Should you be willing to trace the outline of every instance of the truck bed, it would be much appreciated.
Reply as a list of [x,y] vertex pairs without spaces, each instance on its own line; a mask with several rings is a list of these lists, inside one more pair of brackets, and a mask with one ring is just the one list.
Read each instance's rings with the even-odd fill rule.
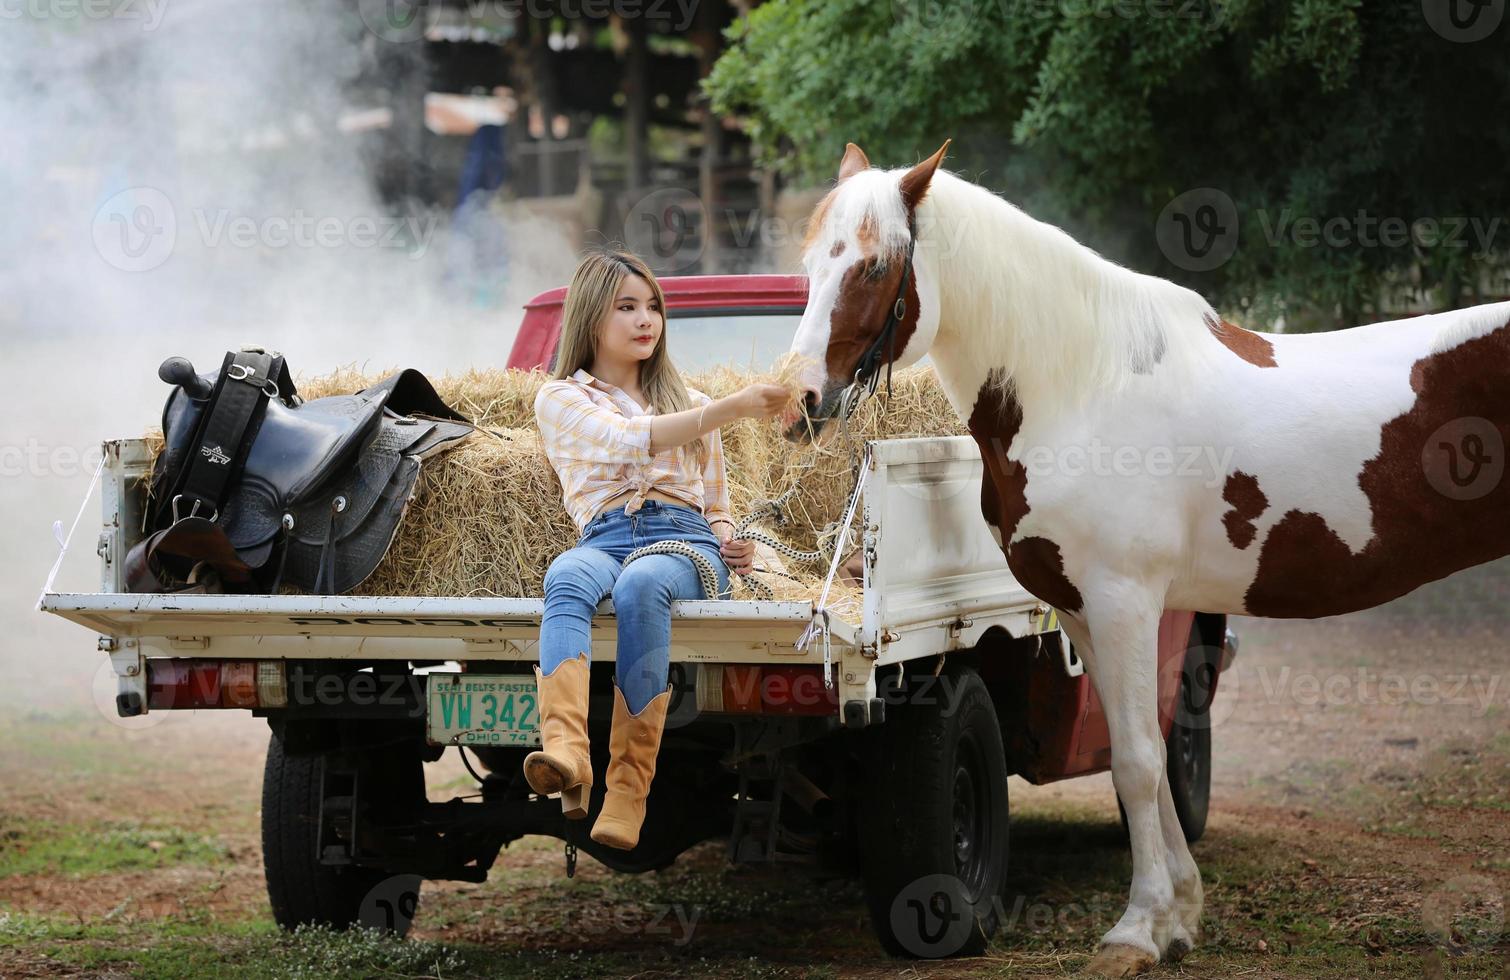
[[[107,478],[103,481],[102,592],[44,594],[40,608],[95,631],[114,661],[124,690],[144,683],[143,657],[185,657],[264,660],[534,661],[543,604],[540,598],[268,595],[165,595],[124,593],[120,581],[123,558],[140,536],[143,490],[150,454],[143,440],[118,440],[105,443]],[[869,443],[870,468],[863,494],[863,604],[859,623],[829,616],[829,648],[841,702],[874,699],[876,667],[972,646],[986,629],[999,625],[1015,636],[1051,630],[1055,616],[1015,581],[979,510],[982,464],[973,439],[961,436],[879,440]],[[677,600],[672,603],[672,661],[801,665],[825,662],[821,640],[800,651],[795,644],[815,613],[813,601]],[[593,659],[613,660],[617,630],[610,597],[605,599],[594,622]]]

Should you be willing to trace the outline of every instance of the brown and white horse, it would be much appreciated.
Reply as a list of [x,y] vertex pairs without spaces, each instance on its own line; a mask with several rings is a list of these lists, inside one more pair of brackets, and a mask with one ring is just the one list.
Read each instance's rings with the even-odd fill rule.
[[[1174,283],[1122,268],[987,191],[939,169],[947,145],[912,169],[878,170],[850,143],[836,185],[814,212],[804,258],[811,296],[791,348],[810,362],[801,381],[814,431],[838,411],[901,294],[906,303],[895,323],[891,365],[903,368],[930,354],[949,401],[978,443],[983,463],[982,508],[1018,581],[1058,610],[1106,708],[1112,741],[1114,786],[1126,809],[1134,860],[1129,904],[1090,966],[1101,974],[1124,977],[1183,954],[1197,939],[1203,888],[1171,801],[1156,703],[1156,631],[1163,608],[1276,617],[1327,617],[1380,604],[1447,574],[1510,553],[1510,481],[1504,480],[1504,449],[1510,434],[1510,302],[1320,334],[1257,334],[1223,321],[1199,295]],[[789,415],[788,438],[806,439],[810,424]]]

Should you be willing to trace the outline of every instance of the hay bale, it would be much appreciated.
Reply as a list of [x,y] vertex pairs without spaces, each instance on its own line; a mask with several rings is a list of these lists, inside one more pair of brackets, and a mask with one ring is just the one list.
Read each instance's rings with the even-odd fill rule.
[[[543,372],[511,370],[475,370],[434,380],[439,395],[483,429],[458,447],[425,463],[404,521],[386,557],[356,592],[365,595],[539,597],[550,561],[577,543],[578,531],[562,504],[560,484],[542,449],[533,412],[534,396],[549,377]],[[785,441],[775,420],[741,419],[722,428],[732,507],[736,522],[765,501],[800,483],[801,488],[789,503],[789,525],[760,528],[797,550],[810,551],[825,528],[841,519],[853,485],[851,451],[857,455],[866,439],[965,434],[965,428],[946,399],[931,368],[914,368],[894,373],[889,405],[883,388],[864,402],[849,423],[850,443],[837,433],[825,448],[799,447]],[[795,580],[760,570],[757,559],[757,575],[782,599],[816,600],[828,567],[787,563]],[[785,368],[774,378],[723,367],[684,376],[688,385],[719,399],[757,381],[788,383]],[[360,390],[392,372],[368,376],[348,366],[323,377],[296,379],[300,394],[309,399]],[[854,621],[859,615],[860,591],[837,579],[829,598],[836,613]],[[735,576],[735,598],[752,597]],[[850,548],[859,543],[852,529]]]

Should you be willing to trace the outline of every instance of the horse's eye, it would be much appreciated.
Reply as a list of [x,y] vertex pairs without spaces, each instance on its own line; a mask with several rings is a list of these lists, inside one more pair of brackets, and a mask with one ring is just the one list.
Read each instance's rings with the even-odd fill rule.
[[866,279],[873,282],[881,280],[885,272],[885,267],[878,261],[872,260],[867,263],[863,274]]

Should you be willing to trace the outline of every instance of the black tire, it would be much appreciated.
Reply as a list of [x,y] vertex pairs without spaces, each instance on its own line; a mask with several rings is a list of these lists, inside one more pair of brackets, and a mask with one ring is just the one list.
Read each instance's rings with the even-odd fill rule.
[[885,722],[868,733],[867,769],[858,817],[861,875],[872,924],[880,943],[892,956],[929,959],[982,953],[999,927],[1009,850],[1008,774],[999,724],[988,690],[976,671],[965,668],[939,679],[915,679],[906,698],[888,697]]
[[1217,669],[1201,639],[1198,628],[1194,626],[1183,669],[1175,716],[1166,743],[1167,773],[1174,806],[1187,842],[1196,843],[1204,834],[1210,805],[1212,736],[1209,711],[1213,694]]
[[[407,936],[416,909],[422,880],[418,875],[394,875],[375,869],[321,866],[317,854],[324,760],[321,755],[286,756],[283,741],[275,735],[270,740],[265,766],[262,798],[261,831],[265,877],[274,919],[281,928],[291,929],[304,924],[324,925],[343,930],[357,924]],[[399,762],[400,777],[411,789],[415,775]],[[423,794],[423,770],[416,772]]]

